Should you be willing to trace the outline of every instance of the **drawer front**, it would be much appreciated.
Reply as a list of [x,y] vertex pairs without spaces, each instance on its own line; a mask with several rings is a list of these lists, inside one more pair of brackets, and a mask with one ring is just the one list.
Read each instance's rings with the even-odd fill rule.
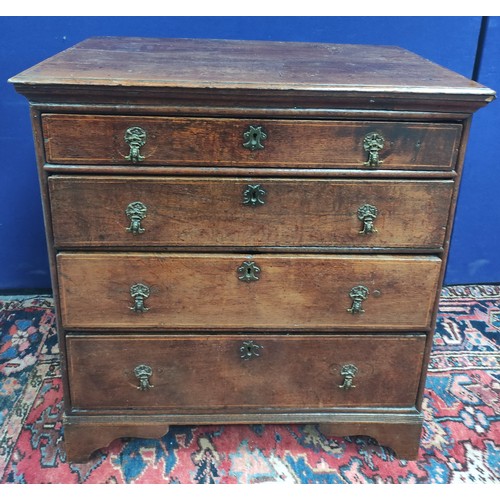
[[91,247],[114,246],[133,247],[156,246],[226,246],[230,247],[257,246],[320,246],[418,248],[440,248],[443,244],[453,186],[453,181],[381,181],[246,179],[201,179],[130,177],[54,176],[49,179],[49,185],[54,239],[56,247]]
[[231,330],[254,329],[369,329],[391,328],[402,329],[420,329],[428,326],[438,283],[441,261],[438,257],[403,256],[305,255],[184,254],[60,253],[57,257],[62,318],[65,328],[182,329],[214,328]]
[[156,117],[101,115],[78,115],[44,114],[42,120],[46,159],[49,163],[64,164],[98,164],[171,165],[288,167],[326,167],[348,169],[403,169],[450,170],[454,167],[461,134],[461,125],[455,124],[368,121],[337,121]]
[[73,408],[88,410],[121,409],[161,409],[175,413],[208,409],[228,411],[244,408],[250,410],[267,408],[322,409],[357,406],[414,407],[424,355],[425,335],[375,335],[309,336],[254,335],[250,336],[233,335],[214,337],[198,335],[180,336],[128,336],[70,335],[66,338],[71,401]]

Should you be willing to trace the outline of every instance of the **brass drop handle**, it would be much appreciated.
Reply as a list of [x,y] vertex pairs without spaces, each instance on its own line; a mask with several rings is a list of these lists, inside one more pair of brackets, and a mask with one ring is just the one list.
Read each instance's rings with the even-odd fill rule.
[[249,206],[254,207],[262,205],[266,202],[262,199],[266,192],[260,184],[250,184],[246,186],[243,192],[243,204]]
[[379,157],[379,152],[384,146],[385,139],[379,133],[373,132],[366,135],[363,142],[363,146],[364,150],[368,153],[368,157],[366,162],[364,162],[364,166],[376,168],[382,165],[383,161]]
[[344,378],[342,385],[337,386],[343,390],[347,390],[357,387],[353,383],[354,378],[358,372],[358,368],[352,364],[348,364],[342,366],[340,373]]
[[247,129],[243,134],[244,141],[243,143],[243,147],[252,151],[257,150],[264,149],[264,145],[261,143],[267,138],[267,134],[262,126],[258,126],[250,125]]
[[142,364],[137,366],[134,370],[134,374],[137,378],[139,382],[137,389],[143,391],[148,390],[155,387],[150,383],[150,377],[152,376],[153,370],[150,366]]
[[353,300],[351,307],[347,309],[348,313],[355,314],[363,313],[365,312],[362,307],[362,302],[368,298],[369,292],[368,288],[362,285],[354,286],[349,293],[349,297]]
[[243,342],[240,348],[241,358],[247,360],[260,356],[260,349],[263,349],[263,346],[258,344],[251,340],[249,341],[243,341]]
[[125,142],[129,145],[130,149],[129,155],[125,157],[126,159],[136,163],[144,160],[146,158],[140,154],[140,148],[145,145],[147,137],[146,131],[140,127],[136,126],[127,129],[125,133],[124,138]]
[[359,220],[363,223],[363,227],[359,232],[359,234],[372,234],[377,232],[377,230],[374,226],[374,222],[378,214],[378,210],[375,206],[368,204],[364,204],[358,208],[357,215]]
[[149,297],[150,293],[150,287],[142,283],[135,283],[130,288],[130,294],[134,301],[134,305],[129,309],[135,312],[140,313],[145,312],[149,310],[149,308],[145,306],[145,299]]
[[130,232],[135,235],[141,234],[145,232],[145,229],[141,227],[141,222],[147,215],[147,207],[141,201],[136,201],[131,203],[126,207],[125,212],[130,221],[130,225],[126,229],[127,232]]
[[262,270],[256,265],[254,261],[244,261],[242,265],[238,267],[237,271],[239,275],[238,278],[239,280],[247,282],[259,280],[259,276],[256,275]]

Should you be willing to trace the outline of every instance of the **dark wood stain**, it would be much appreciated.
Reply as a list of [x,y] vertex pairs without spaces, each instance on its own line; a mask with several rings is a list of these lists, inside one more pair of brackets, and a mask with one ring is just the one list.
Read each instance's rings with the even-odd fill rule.
[[[416,459],[423,419],[422,397],[472,112],[492,101],[496,92],[398,47],[245,41],[99,37],[86,40],[9,80],[30,102],[56,308],[63,377],[65,444],[68,461],[86,461],[94,450],[120,437],[161,438],[170,425],[274,423],[317,423],[328,436],[369,435],[394,449],[400,458]],[[148,133],[141,163],[130,163],[124,133],[130,126],[142,126]],[[366,167],[363,138],[374,131],[386,139],[377,169]],[[133,201],[142,201],[148,210],[140,236],[127,232],[126,206]],[[366,203],[377,206],[376,233],[361,236],[357,208]],[[130,286],[140,281],[152,287],[143,313],[131,312]],[[268,137],[259,151],[243,148],[243,133],[249,125],[263,127]],[[133,370],[141,362],[153,366],[152,390],[139,392]],[[266,192],[263,206],[247,207],[241,200],[247,185],[260,184]],[[359,284],[370,289],[361,314],[350,314],[350,289]],[[237,269],[245,261],[254,261],[261,269],[258,282],[239,281]],[[343,392],[339,368],[350,363],[359,367],[354,388]],[[240,357],[241,342],[251,340],[263,346],[258,357],[244,362]]]
[[[362,406],[367,407],[414,407],[425,343],[425,335],[377,336],[361,335],[333,336],[231,335],[223,336],[130,336],[74,335],[67,338],[70,363],[71,397],[75,408],[87,410],[103,409],[136,410],[155,408],[176,413],[213,409],[219,412],[233,408],[262,410],[266,408],[321,409]],[[139,382],[133,371],[140,364],[146,364],[154,370],[149,383],[155,387],[146,390],[138,390]],[[345,381],[341,371],[346,364],[353,364],[359,369],[354,379],[355,388],[346,390],[339,387]],[[245,341],[251,341],[261,346],[258,357],[242,360],[240,349]]]
[[[121,176],[105,177],[73,176],[50,176],[49,184],[55,245],[62,248],[79,247],[97,248],[107,246],[138,247],[184,246],[199,247],[317,246],[346,247],[439,248],[443,245],[449,205],[453,189],[453,181],[367,181],[247,178],[160,178]],[[125,214],[126,207],[133,201],[142,201],[147,207],[147,213],[141,224],[144,233],[135,235],[129,231],[130,221]],[[376,206],[378,213],[374,223],[376,232],[362,235],[363,224],[358,217],[358,208],[366,204]],[[245,189],[257,184],[264,188],[263,205],[254,206],[243,203]]]
[[409,88],[417,93],[429,88],[437,92],[466,93],[480,96],[492,94],[491,90],[456,73],[452,72],[399,47],[288,42],[141,38],[97,37],[85,41],[12,78],[11,82],[16,84],[43,85],[118,86],[203,88],[253,88],[277,90],[283,89],[332,91],[340,88],[344,91],[366,86],[369,93],[384,90],[396,91]]
[[[131,150],[124,139],[125,131],[131,127],[142,127],[147,133],[147,142],[140,150],[144,158],[139,165],[151,165],[286,166],[353,168],[367,169],[364,165],[368,157],[362,143],[366,135],[375,132],[383,136],[386,142],[380,153],[381,164],[377,170],[405,168],[444,170],[453,168],[461,129],[461,125],[449,124],[390,123],[376,121],[345,122],[341,121],[237,119],[152,117],[66,115],[48,114],[42,116],[47,161],[51,163],[72,164],[130,164],[125,158]],[[243,135],[251,125],[263,127],[267,136],[263,149],[252,151],[243,147],[244,139]]]
[[[61,291],[61,312],[66,328],[108,328],[197,329],[201,328],[226,329],[337,329],[348,328],[381,329],[423,329],[429,325],[431,304],[437,284],[441,260],[435,257],[412,256],[300,255],[191,254],[93,253],[59,253],[57,259]],[[133,305],[129,290],[137,282],[146,284],[153,290],[146,302],[150,310],[144,313],[137,313],[130,310]],[[352,314],[346,311],[353,305],[348,293],[357,285],[366,286],[372,293],[364,303],[364,314]],[[239,279],[238,268],[246,261],[253,261],[261,269],[258,281],[246,282]]]

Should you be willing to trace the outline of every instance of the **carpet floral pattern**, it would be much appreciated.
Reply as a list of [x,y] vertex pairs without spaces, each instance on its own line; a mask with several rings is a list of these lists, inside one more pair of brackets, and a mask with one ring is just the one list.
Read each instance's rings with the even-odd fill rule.
[[500,286],[450,286],[442,291],[440,310],[424,400],[425,421],[418,461],[399,460],[390,449],[380,446],[371,438],[359,436],[342,439],[322,436],[315,425],[178,426],[174,427],[160,440],[136,439],[120,439],[98,452],[85,464],[67,463],[63,445],[62,412],[62,387],[52,299],[48,296],[24,297],[0,297],[0,483],[251,483],[274,482],[307,483],[500,483]]

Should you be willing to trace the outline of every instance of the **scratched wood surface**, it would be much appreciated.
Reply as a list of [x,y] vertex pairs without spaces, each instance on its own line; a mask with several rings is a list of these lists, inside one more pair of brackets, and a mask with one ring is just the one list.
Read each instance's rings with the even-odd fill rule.
[[[74,407],[80,409],[163,409],[179,413],[197,409],[227,411],[269,408],[319,409],[360,406],[365,407],[410,407],[414,405],[425,345],[425,334],[386,336],[355,335],[335,336],[228,335],[223,337],[198,335],[178,337],[137,335],[130,336],[74,335],[68,337],[70,392]],[[155,387],[138,391],[139,381],[133,370],[141,363],[153,368],[149,383]],[[345,378],[341,373],[343,365],[354,364],[357,370],[351,390],[340,388]],[[253,349],[257,354],[248,359],[241,359],[243,342],[250,342],[261,347]]]
[[[132,164],[127,158],[131,148],[124,139],[126,131],[132,127],[141,127],[147,134],[145,144],[139,149],[143,159],[135,165],[183,165],[319,167],[352,168],[377,170],[396,169],[449,170],[454,167],[462,128],[459,124],[417,123],[370,121],[293,120],[189,118],[137,116],[43,114],[42,118],[46,158],[49,163],[76,164]],[[383,146],[379,151],[380,164],[374,167],[365,167],[369,155],[364,147],[364,138],[373,132],[384,138]],[[250,126],[259,127],[267,137],[260,141],[261,148],[253,150],[244,147],[246,133]]]
[[[85,460],[93,450],[123,436],[160,437],[170,424],[281,423],[323,423],[324,433],[368,434],[395,448],[402,458],[416,458],[422,421],[422,397],[452,225],[471,114],[494,99],[494,91],[398,47],[244,41],[98,37],[84,41],[9,80],[30,101],[58,318],[64,389],[66,450],[69,460]],[[144,202],[148,210],[141,235],[127,233],[126,205],[134,201]],[[377,205],[376,234],[360,236],[356,210],[361,202]],[[147,141],[140,149],[142,162],[126,160],[130,150],[123,136],[132,125],[146,129]],[[363,139],[371,131],[385,138],[377,166],[367,166]],[[160,391],[138,391],[132,372],[137,363],[152,363],[152,382]],[[354,363],[360,368],[356,389],[339,393],[339,365]],[[242,204],[243,189],[249,184],[259,183],[266,192],[264,205],[250,208]],[[252,151],[243,147],[244,131],[250,125],[265,129],[264,149]],[[262,355],[245,363],[238,355],[242,340],[261,342]],[[143,305],[131,296],[130,287],[139,282],[151,287]],[[258,281],[243,282],[245,262],[259,266]],[[362,284],[370,293],[357,307],[349,291]],[[216,386],[210,392],[200,373]]]
[[[60,248],[102,248],[108,246],[143,248],[160,247],[270,247],[279,246],[302,247],[312,246],[368,248],[440,249],[443,244],[454,181],[393,181],[232,178],[179,178],[134,176],[50,176],[49,187],[55,245]],[[140,233],[129,232],[131,221],[126,214],[126,207],[139,200],[146,208],[145,218],[141,222]],[[377,209],[373,233],[361,233],[365,226],[358,216],[358,209],[368,203]],[[252,206],[249,186],[258,185],[263,192]]]
[[141,38],[97,37],[84,41],[10,79],[14,83],[38,84],[49,83],[53,85],[69,83],[76,85],[195,87],[235,88],[306,89],[329,90],[342,88],[345,92],[354,86],[363,86],[372,91],[385,87],[391,90],[411,87],[416,92],[423,92],[428,88],[449,93],[457,92],[475,94],[485,93],[483,86],[401,48],[390,46],[352,45],[288,42]]
[[[303,255],[298,254],[276,255],[170,253],[76,253],[62,252],[57,255],[63,324],[69,329],[79,328],[124,329],[148,328],[157,330],[174,329],[215,329],[237,330],[266,329],[328,330],[335,329],[424,329],[428,327],[440,269],[441,260],[437,257],[409,256]],[[129,290],[134,283],[142,283],[150,287],[151,293],[144,303],[149,310],[141,313],[130,310],[135,305]],[[359,285],[367,287],[371,293],[363,305],[365,313],[351,314],[347,310],[354,303],[349,294],[352,288]],[[261,271],[254,274],[259,278],[256,282],[239,279],[246,271],[237,271],[245,262],[254,262]]]

